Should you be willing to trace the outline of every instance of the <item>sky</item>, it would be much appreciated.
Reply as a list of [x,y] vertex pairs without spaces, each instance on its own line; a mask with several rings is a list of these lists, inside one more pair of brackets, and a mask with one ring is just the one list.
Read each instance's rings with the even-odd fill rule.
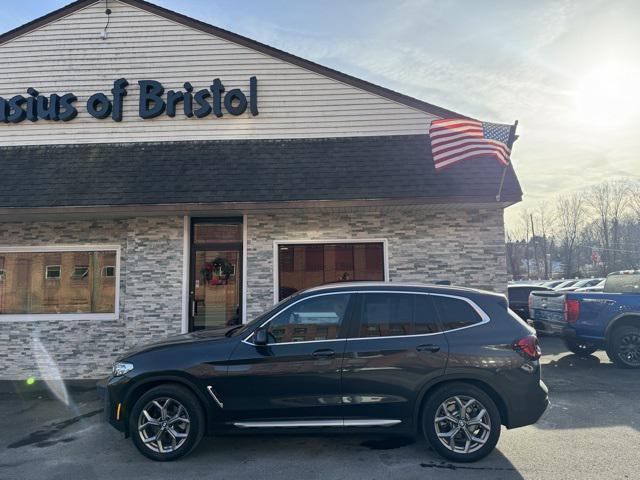
[[[517,119],[519,137],[513,149],[512,160],[524,191],[524,201],[506,210],[507,227],[517,222],[523,209],[554,201],[554,197],[610,178],[640,178],[640,0],[578,0],[574,1],[474,0],[237,0],[233,2],[213,0],[153,0],[156,4],[428,102],[487,122],[512,123]],[[22,0],[20,8],[0,17],[1,33],[70,3],[64,0]]]

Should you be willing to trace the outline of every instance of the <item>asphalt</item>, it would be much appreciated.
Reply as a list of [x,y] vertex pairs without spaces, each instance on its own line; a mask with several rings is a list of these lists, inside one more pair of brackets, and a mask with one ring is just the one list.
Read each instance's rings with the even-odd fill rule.
[[[551,406],[536,425],[514,430],[503,430],[497,449],[484,460],[471,464],[455,464],[445,461],[430,450],[424,441],[397,437],[353,435],[304,436],[298,435],[226,437],[208,438],[187,458],[173,463],[155,463],[141,456],[129,441],[103,421],[100,402],[91,386],[74,385],[68,388],[68,406],[39,385],[5,389],[0,395],[0,479],[61,479],[151,479],[178,478],[182,480],[211,478],[220,479],[319,479],[323,480],[376,479],[545,479],[640,478],[640,370],[631,371],[616,369],[601,351],[583,360],[566,351],[556,338],[543,338],[543,377],[550,389]],[[64,397],[65,389],[58,389],[58,394]]]

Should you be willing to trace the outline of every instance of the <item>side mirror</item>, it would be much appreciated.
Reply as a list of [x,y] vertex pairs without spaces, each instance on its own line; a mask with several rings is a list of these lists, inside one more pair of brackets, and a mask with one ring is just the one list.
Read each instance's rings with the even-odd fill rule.
[[253,342],[256,345],[261,345],[259,346],[267,345],[268,341],[268,337],[267,330],[266,328],[259,328],[255,331],[254,335]]

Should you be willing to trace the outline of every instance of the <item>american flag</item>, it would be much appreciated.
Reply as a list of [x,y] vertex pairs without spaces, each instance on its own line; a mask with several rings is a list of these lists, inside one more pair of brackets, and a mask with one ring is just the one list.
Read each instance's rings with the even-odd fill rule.
[[432,152],[436,170],[450,166],[464,160],[483,157],[494,157],[503,165],[509,165],[510,149],[508,145],[513,125],[508,125],[453,118],[454,119],[440,119],[432,121],[429,132],[431,140]]

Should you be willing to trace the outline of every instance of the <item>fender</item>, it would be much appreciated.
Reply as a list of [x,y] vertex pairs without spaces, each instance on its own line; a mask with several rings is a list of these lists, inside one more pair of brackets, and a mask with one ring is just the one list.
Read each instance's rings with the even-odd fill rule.
[[208,408],[208,399],[193,380],[181,375],[169,374],[161,374],[159,375],[151,374],[148,376],[133,382],[129,387],[123,400],[124,410],[124,416],[125,436],[129,436],[128,421],[129,407],[133,400],[132,395],[138,388],[151,383],[177,383],[186,387],[195,394],[201,403],[208,423],[209,419]]
[[627,317],[636,317],[637,319],[638,326],[640,326],[640,311],[624,311],[611,319],[607,325],[604,334],[605,339],[608,339],[610,333],[613,329],[615,327],[616,323],[622,320]]
[[[413,421],[415,430],[420,428],[419,419],[421,411],[421,407],[426,394],[430,389],[440,384],[447,382],[459,380],[460,381],[467,381],[484,383],[494,391],[501,401],[503,405],[498,407],[501,411],[503,406],[508,410],[509,406],[506,400],[496,392],[498,391],[492,381],[489,372],[483,373],[474,372],[473,374],[462,372],[453,372],[437,377],[427,382],[422,386],[414,404]],[[506,420],[506,416],[503,420]]]

